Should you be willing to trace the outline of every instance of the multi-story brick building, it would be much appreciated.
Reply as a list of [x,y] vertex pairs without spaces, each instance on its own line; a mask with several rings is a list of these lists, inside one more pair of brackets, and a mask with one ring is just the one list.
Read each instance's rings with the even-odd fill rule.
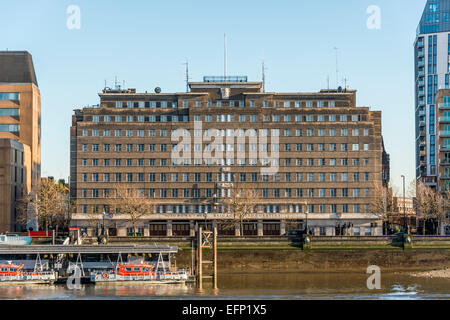
[[[381,111],[372,111],[367,107],[356,107],[356,90],[325,90],[315,93],[285,93],[263,92],[261,82],[247,82],[246,77],[205,77],[203,82],[190,82],[188,93],[137,93],[134,89],[105,89],[100,95],[100,105],[76,110],[72,118],[71,137],[71,197],[77,202],[77,211],[72,218],[72,225],[84,228],[89,233],[95,232],[96,225],[91,222],[97,218],[97,226],[102,223],[102,213],[114,212],[106,200],[112,188],[121,183],[139,189],[143,196],[153,198],[157,204],[156,209],[140,219],[138,229],[140,235],[193,235],[196,224],[218,223],[220,233],[231,233],[220,226],[225,209],[219,200],[227,197],[227,188],[251,189],[257,192],[257,205],[253,214],[245,218],[244,235],[277,235],[285,233],[289,228],[302,228],[307,220],[308,226],[315,234],[332,235],[342,233],[368,235],[381,235],[382,225],[370,206],[376,188],[381,188],[383,176],[382,155]],[[125,235],[131,231],[118,213],[104,223],[112,234]],[[193,143],[179,145],[180,134]],[[214,155],[210,154],[212,141],[216,142]],[[239,234],[241,229],[237,225],[231,234]],[[226,159],[213,157],[222,152]]]
[[21,231],[22,227],[16,224],[16,199],[28,194],[39,184],[41,171],[41,99],[31,54],[25,51],[0,51],[0,127],[1,151],[0,176],[1,180],[0,189],[2,196],[0,202],[0,232],[13,231]]

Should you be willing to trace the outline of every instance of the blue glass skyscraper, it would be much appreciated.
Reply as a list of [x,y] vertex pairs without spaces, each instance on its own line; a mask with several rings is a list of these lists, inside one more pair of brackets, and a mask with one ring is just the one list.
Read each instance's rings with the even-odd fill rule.
[[415,101],[416,157],[416,177],[426,184],[435,187],[437,182],[438,151],[439,152],[437,140],[437,111],[436,96],[438,89],[445,88],[449,88],[450,62],[450,0],[428,0],[417,28],[417,36],[414,44],[415,66]]

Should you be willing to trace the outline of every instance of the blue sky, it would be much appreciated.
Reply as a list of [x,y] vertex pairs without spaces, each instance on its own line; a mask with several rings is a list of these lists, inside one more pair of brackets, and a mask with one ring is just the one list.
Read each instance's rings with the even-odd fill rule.
[[[248,75],[250,80],[261,80],[261,63],[264,58],[267,68],[267,89],[274,91],[316,91],[327,87],[327,75],[332,85],[336,84],[334,47],[339,47],[339,78],[347,77],[350,88],[358,90],[357,104],[383,111],[383,133],[387,150],[391,156],[391,175],[393,184],[401,189],[401,175],[405,174],[408,182],[413,179],[415,170],[414,145],[414,117],[413,44],[416,29],[426,0],[393,0],[251,1],[206,1],[202,0],[188,1],[108,1],[104,0],[40,1],[15,0],[0,2],[0,50],[27,50],[32,54],[42,96],[42,175],[68,179],[69,171],[69,130],[73,109],[98,102],[98,93],[104,86],[105,79],[111,87],[116,76],[138,91],[151,91],[158,85],[164,92],[181,92],[185,90],[183,61],[189,59],[191,80],[201,80],[203,75],[221,75],[223,71],[223,33],[228,35],[228,75]],[[69,16],[66,12],[68,5],[78,5],[81,10],[81,29],[69,30],[65,24]],[[369,30],[365,24],[369,16],[366,11],[371,4],[381,8],[381,30]]]

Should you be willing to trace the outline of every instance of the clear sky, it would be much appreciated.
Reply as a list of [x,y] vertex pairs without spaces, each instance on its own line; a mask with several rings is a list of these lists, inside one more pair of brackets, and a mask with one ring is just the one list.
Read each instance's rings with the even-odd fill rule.
[[[158,86],[165,92],[181,92],[185,91],[184,60],[189,59],[191,80],[201,81],[203,75],[223,75],[223,34],[228,34],[228,75],[247,75],[252,81],[261,79],[261,63],[264,58],[267,68],[267,91],[316,91],[327,87],[327,75],[333,87],[336,83],[334,46],[338,48],[340,83],[345,76],[351,88],[358,90],[357,104],[383,111],[383,133],[386,147],[391,156],[391,182],[401,190],[401,175],[405,174],[408,182],[415,176],[414,129],[414,88],[413,45],[416,29],[426,0],[333,0],[311,1],[297,0],[257,1],[243,0],[214,1],[210,0],[180,1],[131,0],[127,1],[87,0],[16,0],[0,2],[0,50],[27,50],[32,53],[42,98],[42,175],[68,179],[69,173],[69,131],[73,109],[99,102],[98,94],[106,83],[112,87],[115,75],[127,85],[142,92]],[[369,16],[367,9],[371,4],[381,8],[381,29],[368,29],[366,23]],[[67,24],[69,5],[77,5],[81,11],[81,29],[68,29]]]

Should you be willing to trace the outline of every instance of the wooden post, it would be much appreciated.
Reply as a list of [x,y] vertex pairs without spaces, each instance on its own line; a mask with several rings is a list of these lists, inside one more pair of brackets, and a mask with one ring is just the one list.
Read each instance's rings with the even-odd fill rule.
[[197,277],[198,281],[198,285],[199,289],[202,289],[202,276],[203,278],[202,269],[202,263],[203,265],[202,258],[202,236],[203,238],[202,231],[202,227],[199,226],[198,233],[198,244],[197,248],[198,252],[198,262],[197,260],[198,267],[197,271],[198,271]]
[[216,289],[217,289],[217,227],[215,226],[213,230],[213,288]]

